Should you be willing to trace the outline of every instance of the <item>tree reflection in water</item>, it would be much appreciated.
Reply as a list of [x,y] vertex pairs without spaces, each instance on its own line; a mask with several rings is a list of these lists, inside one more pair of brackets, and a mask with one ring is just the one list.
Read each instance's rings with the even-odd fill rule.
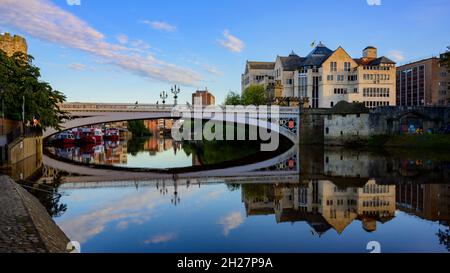
[[30,193],[36,197],[45,208],[52,218],[61,217],[67,210],[67,205],[62,203],[61,204],[61,199],[62,195],[59,191],[60,184],[64,183],[64,173],[57,173],[53,178],[51,184],[47,185],[48,184],[39,184],[33,187],[25,187]]

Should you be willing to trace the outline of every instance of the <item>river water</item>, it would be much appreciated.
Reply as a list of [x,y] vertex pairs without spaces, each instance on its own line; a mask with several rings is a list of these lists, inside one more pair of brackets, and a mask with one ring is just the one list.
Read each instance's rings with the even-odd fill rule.
[[[299,146],[293,148],[296,155],[271,167],[266,167],[263,175],[245,175],[233,174],[229,177],[203,177],[187,179],[150,179],[143,181],[112,181],[84,182],[83,178],[46,169],[46,181],[55,181],[59,195],[47,195],[40,192],[34,192],[52,215],[55,221],[72,240],[80,242],[83,252],[334,252],[370,252],[367,248],[370,241],[380,246],[381,252],[448,252],[450,248],[450,157],[445,153],[426,151],[419,152],[399,150],[389,151]],[[111,166],[123,168],[166,169],[201,168],[211,166],[227,168],[231,165],[265,160],[266,155],[258,152],[259,146],[254,143],[179,143],[165,137],[150,137],[86,147],[50,147],[49,152],[67,162],[100,166]]]

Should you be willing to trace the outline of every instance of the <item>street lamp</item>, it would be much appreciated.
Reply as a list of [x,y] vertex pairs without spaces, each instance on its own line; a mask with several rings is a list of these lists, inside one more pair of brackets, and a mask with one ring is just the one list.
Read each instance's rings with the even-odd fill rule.
[[165,105],[166,101],[167,97],[168,99],[168,94],[164,91],[162,91],[160,95],[160,97],[162,100],[163,105]]
[[179,85],[177,89],[177,85],[173,85],[175,86],[171,88],[171,92],[174,96],[174,105],[178,105],[177,104],[178,95],[181,91],[179,87]]

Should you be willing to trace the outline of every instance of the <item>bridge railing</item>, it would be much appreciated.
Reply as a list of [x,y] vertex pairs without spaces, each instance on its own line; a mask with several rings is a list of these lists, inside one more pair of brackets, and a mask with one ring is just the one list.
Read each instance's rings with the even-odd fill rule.
[[165,112],[173,110],[173,105],[168,105],[146,104],[123,104],[91,103],[65,103],[60,105],[60,109],[64,111],[73,112],[91,112],[89,111],[98,112],[158,112],[163,111]]
[[[170,112],[174,109],[174,105],[148,104],[127,104],[105,103],[65,103],[60,105],[61,110],[72,112],[139,112]],[[279,112],[285,114],[298,114],[300,110],[298,107],[279,107]],[[258,112],[260,109],[260,107],[256,107],[252,110],[248,110],[252,108],[247,107],[241,108],[238,107],[232,112],[237,113],[247,113]],[[190,106],[191,110],[195,112],[203,111],[205,107]],[[262,109],[266,110],[268,108],[264,106]],[[220,106],[215,107],[221,107],[225,112],[225,108]]]

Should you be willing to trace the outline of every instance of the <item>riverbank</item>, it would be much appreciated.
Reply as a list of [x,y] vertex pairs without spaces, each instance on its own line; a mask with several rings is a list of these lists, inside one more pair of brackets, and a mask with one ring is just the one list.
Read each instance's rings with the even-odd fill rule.
[[66,247],[70,240],[55,223],[45,209],[36,198],[29,193],[7,176],[0,175],[0,253],[62,253],[66,252]]
[[450,135],[446,134],[424,134],[422,135],[418,134],[416,135],[386,135],[372,136],[368,142],[368,146],[376,147],[376,146],[380,147],[381,146],[385,148],[402,148],[425,149],[437,149],[446,151],[450,150]]

